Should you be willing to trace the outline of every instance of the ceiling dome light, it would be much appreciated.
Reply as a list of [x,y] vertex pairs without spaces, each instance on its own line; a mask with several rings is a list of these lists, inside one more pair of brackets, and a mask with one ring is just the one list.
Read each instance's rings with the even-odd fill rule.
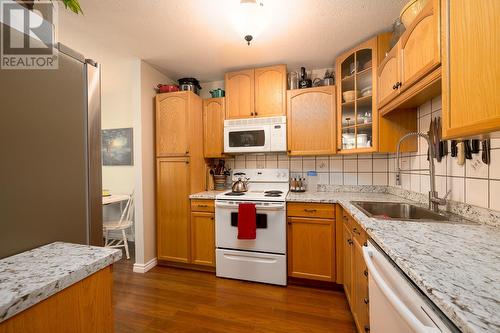
[[248,45],[258,35],[262,32],[267,22],[267,17],[262,0],[240,0],[239,6],[236,8],[235,13],[232,17],[233,18],[233,22],[237,30],[244,38]]

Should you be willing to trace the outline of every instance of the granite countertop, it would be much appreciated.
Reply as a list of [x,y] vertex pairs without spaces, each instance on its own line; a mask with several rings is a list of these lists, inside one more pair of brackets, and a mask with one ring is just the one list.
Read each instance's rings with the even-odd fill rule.
[[409,201],[398,196],[383,193],[319,192],[307,192],[302,194],[290,192],[286,201],[307,202],[338,203],[352,215],[365,229],[369,235],[405,273],[463,333],[478,332],[500,332],[500,247],[500,228],[478,224],[456,224],[429,222],[387,221],[368,217],[350,202],[355,200],[405,202]]
[[55,242],[44,246],[9,257],[0,260],[0,323],[75,283],[112,264],[120,259],[122,255],[122,250],[59,242]]
[[191,199],[201,199],[214,200],[216,195],[217,195],[227,190],[219,191],[212,190],[210,191],[205,191],[193,194],[192,194],[188,197]]

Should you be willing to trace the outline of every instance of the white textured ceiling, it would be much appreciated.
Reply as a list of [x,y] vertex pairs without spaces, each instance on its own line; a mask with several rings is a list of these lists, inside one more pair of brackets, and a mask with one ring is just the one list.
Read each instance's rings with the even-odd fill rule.
[[230,4],[240,0],[80,0],[85,15],[78,16],[61,8],[59,16],[59,33],[61,40],[71,46],[71,40],[86,39],[121,55],[138,57],[152,64],[173,79],[193,75],[203,82],[222,79],[225,72],[245,67],[281,63],[285,63],[292,69],[303,65],[309,68],[331,67],[338,54],[381,31],[388,30],[407,0],[264,0],[265,8],[272,12],[272,18],[262,34],[256,37],[251,46],[247,46],[242,37],[236,31],[230,20]]

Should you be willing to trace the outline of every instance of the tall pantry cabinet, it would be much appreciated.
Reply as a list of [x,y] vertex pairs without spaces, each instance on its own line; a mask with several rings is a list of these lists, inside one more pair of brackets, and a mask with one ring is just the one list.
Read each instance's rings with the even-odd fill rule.
[[203,135],[202,102],[200,97],[189,91],[158,94],[156,98],[156,165],[157,253],[159,260],[180,263],[190,263],[190,211],[189,194],[205,190],[205,161],[203,155]]

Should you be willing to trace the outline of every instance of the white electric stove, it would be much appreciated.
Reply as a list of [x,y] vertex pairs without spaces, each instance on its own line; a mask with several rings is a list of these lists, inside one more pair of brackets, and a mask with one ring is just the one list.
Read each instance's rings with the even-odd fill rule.
[[[288,169],[236,169],[233,173],[233,181],[243,178],[249,178],[248,191],[242,194],[238,194],[227,191],[216,196],[215,206],[216,218],[216,276],[231,278],[282,285],[286,285],[287,276],[286,263],[286,205],[285,201],[289,186],[289,174]],[[256,240],[237,240],[238,204],[251,202],[256,205],[257,221]]]

